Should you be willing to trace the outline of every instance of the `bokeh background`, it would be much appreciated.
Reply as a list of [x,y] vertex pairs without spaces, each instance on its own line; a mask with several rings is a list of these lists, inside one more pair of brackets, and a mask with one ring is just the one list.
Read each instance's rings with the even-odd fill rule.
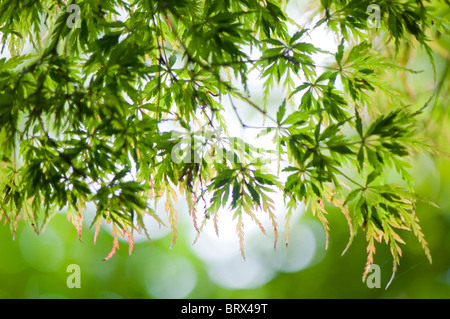
[[[129,257],[127,241],[120,242],[120,248],[114,257],[107,261],[103,261],[112,248],[112,238],[107,227],[102,228],[94,245],[94,230],[89,227],[95,214],[94,207],[88,205],[81,242],[76,231],[63,212],[56,215],[42,234],[37,235],[23,222],[14,240],[7,226],[0,225],[0,298],[280,298],[450,298],[450,159],[441,156],[421,155],[412,160],[412,174],[415,180],[417,193],[437,203],[440,208],[418,203],[417,213],[433,257],[433,264],[428,262],[418,242],[411,232],[402,232],[401,236],[406,241],[399,269],[394,280],[388,289],[384,289],[391,276],[392,260],[387,247],[378,244],[375,259],[381,270],[381,288],[369,289],[361,279],[366,257],[366,240],[361,232],[345,255],[340,256],[347,244],[349,233],[346,220],[338,210],[329,207],[329,219],[331,230],[329,248],[325,249],[324,233],[321,224],[306,210],[299,209],[292,220],[289,245],[285,247],[283,233],[275,250],[272,234],[264,235],[256,229],[247,226],[245,238],[246,260],[242,260],[231,212],[225,210],[221,213],[219,238],[211,227],[207,227],[194,245],[195,235],[186,204],[180,197],[177,209],[179,213],[179,238],[175,246],[170,250],[171,236],[170,230],[147,221],[152,240],[137,236],[133,254]],[[448,152],[450,139],[449,120],[449,55],[450,42],[447,34],[434,34],[432,46],[435,51],[438,79],[442,83],[440,99],[432,102],[423,115],[423,127],[438,145]],[[427,101],[435,86],[432,69],[426,54],[419,49],[410,49],[407,66],[423,72],[408,79],[408,85],[418,105]],[[336,39],[324,31],[316,30],[314,40],[316,45],[332,51],[336,49]],[[81,288],[68,289],[66,282],[70,274],[66,268],[72,264],[80,265],[81,272]],[[304,17],[305,3],[291,0],[288,13],[295,21],[306,24]],[[278,221],[283,226],[284,204],[279,193],[276,197]],[[443,0],[438,6],[440,16],[446,20],[450,17],[450,8]],[[275,112],[281,98],[275,90],[269,110]],[[257,115],[250,112],[243,117],[250,122]],[[253,98],[258,99],[258,85],[255,81]],[[230,121],[240,130],[238,121],[231,114]],[[158,206],[156,210],[161,217],[165,216],[164,208]]]

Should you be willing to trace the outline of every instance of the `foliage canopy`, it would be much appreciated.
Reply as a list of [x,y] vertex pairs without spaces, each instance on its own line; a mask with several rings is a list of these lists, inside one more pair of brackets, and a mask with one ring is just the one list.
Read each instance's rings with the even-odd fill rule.
[[[361,230],[367,239],[367,261],[363,276],[367,275],[375,253],[375,242],[384,242],[390,247],[395,274],[402,253],[399,229],[413,230],[431,263],[431,256],[415,212],[416,200],[408,158],[422,150],[436,152],[420,129],[419,117],[440,91],[438,82],[434,93],[425,105],[418,105],[395,78],[415,74],[400,57],[409,48],[420,45],[427,53],[434,68],[433,50],[428,43],[436,32],[448,33],[448,26],[428,1],[377,1],[381,14],[381,28],[370,28],[367,22],[371,0],[316,0],[310,12],[314,22],[309,30],[287,16],[285,1],[265,0],[227,0],[37,1],[0,1],[0,26],[2,50],[7,50],[11,56],[0,59],[0,215],[9,225],[14,236],[20,220],[26,220],[38,234],[56,212],[66,209],[80,236],[87,202],[96,205],[95,225],[97,233],[103,221],[112,224],[113,249],[105,259],[111,258],[119,245],[118,237],[127,237],[132,252],[134,231],[147,233],[143,218],[148,215],[163,223],[153,207],[163,197],[174,244],[177,238],[177,212],[174,205],[178,191],[186,198],[193,225],[199,234],[207,222],[213,222],[217,231],[219,209],[226,206],[233,212],[244,257],[244,215],[248,216],[266,233],[259,216],[267,215],[271,222],[276,245],[278,240],[279,224],[271,192],[283,191],[288,212],[284,223],[287,245],[290,217],[300,203],[305,203],[322,223],[328,240],[327,204],[339,207],[348,222],[351,242]],[[259,150],[233,137],[223,114],[231,111],[244,129],[256,130],[274,141],[275,149]],[[203,128],[222,133],[200,138],[190,134],[189,155],[201,154],[199,162],[188,158],[175,162],[172,152],[187,135]],[[321,28],[331,30],[339,43],[334,53],[324,50],[314,39],[314,30]],[[256,102],[249,88],[249,72],[257,72],[263,82],[263,102]],[[261,126],[248,126],[241,115],[247,109],[255,110],[261,118]],[[273,113],[269,98],[277,86],[282,86],[284,99]],[[266,168],[274,153],[287,176],[286,180]],[[77,18],[67,8],[69,4],[79,5],[79,24],[72,28],[68,22]],[[387,182],[386,175],[395,170],[403,180],[402,185]],[[328,57],[325,65],[317,65],[318,56]]]

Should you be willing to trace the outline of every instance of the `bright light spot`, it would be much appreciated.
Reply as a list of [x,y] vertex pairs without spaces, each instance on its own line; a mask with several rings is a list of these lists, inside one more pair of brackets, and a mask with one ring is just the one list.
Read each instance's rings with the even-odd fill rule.
[[282,272],[286,272],[290,273],[297,272],[309,266],[314,258],[316,250],[316,242],[314,232],[309,227],[302,225],[296,225],[291,228],[289,238],[289,242],[288,246],[281,245],[274,250],[273,248],[269,251],[265,251],[267,261],[276,269]]
[[197,282],[197,276],[194,268],[187,258],[170,254],[159,253],[154,257],[157,257],[157,262],[152,263],[151,259],[147,265],[144,280],[148,293],[152,296],[159,299],[178,299],[187,297],[194,288]]
[[245,289],[256,288],[263,285],[272,279],[276,273],[272,268],[266,266],[263,260],[256,256],[248,256],[244,261],[238,253],[235,256],[224,261],[217,261],[207,265],[208,274],[214,282],[223,287],[233,289]]
[[[215,262],[213,261],[228,259],[235,255],[239,250],[239,241],[236,232],[235,221],[232,221],[231,218],[222,218],[219,219],[219,236],[216,235],[212,220],[210,220],[206,227],[201,233],[197,241],[192,245],[191,249],[194,254],[201,259],[208,262]],[[194,230],[191,234],[192,242],[197,234]],[[222,213],[230,215],[233,213],[224,211]],[[225,214],[221,214],[220,216]]]
[[[224,210],[219,212],[219,236],[216,235],[211,219],[196,242],[191,248],[192,252],[205,263],[208,274],[212,281],[223,287],[234,289],[246,289],[255,288],[265,284],[272,279],[279,272],[296,272],[308,267],[314,259],[317,245],[314,233],[309,227],[298,223],[300,218],[303,213],[303,209],[298,209],[293,214],[288,248],[284,246],[284,233],[280,234],[277,246],[274,250],[274,240],[270,223],[267,217],[259,215],[268,235],[262,234],[257,226],[248,218],[244,218],[245,232],[245,260],[240,256],[239,239],[236,233],[236,221],[232,221],[232,212]],[[279,223],[283,223],[285,211],[278,211],[277,216]],[[196,233],[192,231],[191,238],[195,237]]]

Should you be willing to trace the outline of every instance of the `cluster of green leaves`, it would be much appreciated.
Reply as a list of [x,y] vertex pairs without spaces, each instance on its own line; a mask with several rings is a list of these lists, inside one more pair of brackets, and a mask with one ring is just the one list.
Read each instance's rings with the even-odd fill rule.
[[430,27],[434,16],[429,14],[429,8],[426,2],[413,0],[405,1],[379,1],[375,2],[368,0],[364,0],[360,1],[354,0],[334,1],[330,0],[320,0],[321,7],[324,11],[324,17],[317,22],[318,25],[325,23],[333,31],[338,32],[346,37],[350,35],[360,39],[366,38],[367,24],[366,26],[367,13],[367,9],[370,5],[375,4],[379,6],[380,12],[383,17],[381,22],[389,37],[393,38],[397,47],[404,41],[410,41],[412,37],[417,40],[420,44],[427,46],[428,37],[426,33]]
[[[119,246],[118,237],[126,237],[132,251],[134,231],[143,232],[150,238],[143,222],[146,214],[163,224],[155,210],[156,204],[163,196],[174,245],[178,236],[175,202],[179,193],[185,196],[195,229],[200,233],[211,217],[218,233],[219,208],[229,208],[233,213],[244,257],[244,215],[249,216],[265,234],[260,215],[266,212],[273,227],[276,245],[278,238],[276,211],[270,193],[278,189],[284,193],[288,209],[286,220],[286,244],[291,215],[301,202],[306,203],[323,224],[328,240],[327,202],[340,208],[348,220],[352,241],[359,228],[365,230],[368,243],[368,256],[364,277],[373,261],[374,241],[384,240],[391,248],[395,272],[400,260],[402,240],[394,229],[412,229],[429,257],[429,252],[415,213],[415,200],[407,158],[425,146],[414,127],[419,113],[406,106],[405,99],[387,79],[390,71],[415,73],[389,59],[373,48],[370,42],[377,36],[368,32],[366,8],[370,1],[321,1],[316,12],[326,16],[311,29],[302,28],[287,16],[284,3],[273,0],[211,0],[49,1],[1,1],[0,28],[3,48],[7,47],[12,57],[0,59],[0,217],[8,222],[14,235],[19,219],[27,219],[37,233],[42,230],[55,212],[66,209],[80,236],[87,202],[96,205],[95,225],[97,233],[102,222],[111,223],[114,240],[110,258]],[[429,51],[426,33],[433,17],[429,5],[420,1],[382,1],[383,22],[382,30],[395,39],[396,47],[413,37]],[[244,129],[259,129],[262,135],[273,135],[278,161],[285,163],[286,181],[267,170],[267,162],[273,151],[259,151],[232,138],[223,113],[232,110]],[[222,129],[225,140],[214,134],[205,140],[192,138],[190,159],[175,162],[171,152],[183,139],[183,134],[193,132],[203,127],[215,132]],[[340,43],[334,55],[306,41],[305,36],[314,37],[313,30],[325,24],[338,35]],[[258,71],[264,84],[264,105],[255,103],[248,89],[248,73]],[[252,128],[242,120],[236,101],[245,104],[272,124]],[[284,88],[285,98],[275,117],[268,112],[268,98],[276,85]],[[74,3],[80,6],[81,28],[69,28],[67,6]],[[389,184],[381,177],[395,168],[407,186]],[[392,111],[381,116],[377,103],[379,94],[387,97]],[[196,153],[213,155],[218,149],[229,155],[211,160],[202,156],[193,161]],[[324,66],[315,65],[317,54],[329,55],[334,61]],[[293,35],[287,31],[290,25],[299,29]],[[259,53],[259,58],[251,58],[247,52]],[[23,46],[26,42],[32,49],[27,53]],[[226,96],[232,107],[224,107]]]

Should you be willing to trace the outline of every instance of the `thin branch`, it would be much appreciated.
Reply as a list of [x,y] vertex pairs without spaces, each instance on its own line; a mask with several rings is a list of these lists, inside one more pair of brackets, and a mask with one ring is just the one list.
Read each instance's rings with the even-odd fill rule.
[[253,126],[245,124],[239,114],[237,108],[234,103],[232,99],[230,92],[228,95],[229,97],[230,102],[237,117],[240,123],[243,128],[256,129],[276,129],[279,127],[263,126]]
[[[275,123],[277,123],[277,121],[269,115],[266,111],[261,108],[247,97],[234,88],[229,84],[226,83],[221,79],[219,74],[212,69],[212,65],[206,63],[200,60],[195,58],[188,52],[187,48],[182,40],[179,35],[174,26],[173,27],[172,31],[177,39],[184,53],[187,57],[189,61],[193,61],[200,66],[205,70],[208,71],[216,78],[218,82],[224,84],[226,88],[229,92],[232,92],[247,103],[258,111],[265,116],[266,116]],[[180,20],[184,20],[181,17],[177,16]]]

